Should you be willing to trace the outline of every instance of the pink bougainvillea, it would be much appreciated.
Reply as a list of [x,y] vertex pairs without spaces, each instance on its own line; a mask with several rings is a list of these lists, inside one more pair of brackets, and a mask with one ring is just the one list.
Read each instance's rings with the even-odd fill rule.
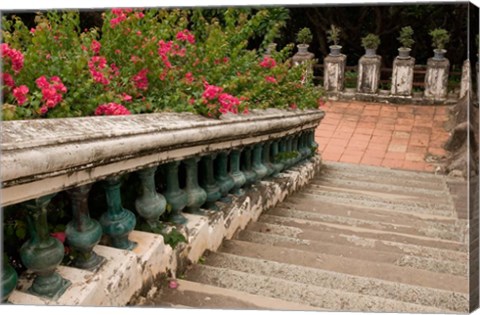
[[5,60],[10,60],[11,65],[13,70],[15,74],[19,73],[23,67],[24,63],[24,55],[19,51],[10,47],[7,43],[3,43],[1,44],[0,45],[0,56]]
[[54,107],[63,100],[63,96],[67,91],[67,89],[58,76],[52,76],[49,81],[46,76],[40,76],[36,81],[37,87],[41,89],[42,95],[42,101],[44,102],[44,106],[41,112],[45,111],[45,112]]
[[112,103],[103,104],[98,106],[95,111],[95,115],[129,115],[131,114],[129,110],[120,104],[115,103],[111,102]]
[[180,31],[176,34],[176,39],[180,41],[186,41],[190,43],[190,44],[194,44],[195,42],[195,36],[189,30],[185,29],[186,30]]
[[4,73],[2,74],[3,78],[3,84],[8,87],[13,88],[15,87],[15,83],[13,78],[10,74],[6,73]]
[[106,58],[102,56],[94,56],[89,60],[88,65],[89,69],[92,76],[95,82],[100,83],[104,85],[108,85],[110,82],[108,78],[100,71],[104,69],[105,69],[107,64]]
[[13,89],[13,95],[16,99],[19,105],[23,105],[26,101],[27,100],[26,95],[28,94],[29,90],[27,86],[23,85],[20,86]]
[[137,89],[138,88],[140,90],[147,90],[148,88],[148,79],[147,77],[148,69],[143,69],[140,71],[135,75],[134,75],[132,79]]
[[273,83],[277,83],[277,81],[275,77],[271,76],[266,76],[265,78],[266,82]]
[[261,67],[270,69],[275,67],[276,65],[276,60],[272,58],[267,56],[263,58],[263,59],[260,63],[260,65]]

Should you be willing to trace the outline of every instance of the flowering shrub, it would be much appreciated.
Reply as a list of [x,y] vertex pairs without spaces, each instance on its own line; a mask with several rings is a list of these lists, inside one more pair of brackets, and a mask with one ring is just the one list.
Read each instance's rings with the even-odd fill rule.
[[3,119],[23,119],[96,115],[121,115],[167,111],[188,111],[214,118],[227,113],[248,113],[250,109],[271,107],[284,108],[299,108],[316,107],[322,94],[320,88],[313,86],[311,78],[306,70],[307,64],[291,68],[289,57],[294,45],[290,45],[268,57],[262,57],[261,51],[246,49],[250,39],[261,38],[263,48],[277,36],[287,17],[285,8],[257,9],[225,9],[213,14],[207,10],[113,9],[102,13],[103,25],[101,30],[95,28],[79,31],[80,20],[78,12],[49,12],[37,15],[35,28],[29,30],[19,18],[3,19],[3,40],[1,52],[3,62],[2,87],[4,102],[2,109]]

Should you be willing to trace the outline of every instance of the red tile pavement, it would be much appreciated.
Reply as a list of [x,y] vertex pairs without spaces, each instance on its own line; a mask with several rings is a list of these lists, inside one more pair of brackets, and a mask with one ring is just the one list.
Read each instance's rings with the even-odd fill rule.
[[442,156],[447,153],[442,147],[449,137],[449,132],[443,127],[449,118],[448,106],[403,105],[359,102],[360,101],[338,102],[328,101],[323,108],[326,114],[316,131],[316,140],[319,145],[319,150],[324,160],[371,165],[402,169],[433,172],[437,166],[426,161],[428,155]]

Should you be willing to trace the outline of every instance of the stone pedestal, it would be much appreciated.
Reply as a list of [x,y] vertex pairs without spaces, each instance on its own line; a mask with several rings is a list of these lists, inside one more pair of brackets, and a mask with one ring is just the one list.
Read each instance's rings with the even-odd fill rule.
[[358,71],[357,92],[362,93],[374,94],[377,93],[380,78],[381,56],[377,55],[371,56],[365,56],[365,55],[360,58],[358,67]]
[[346,59],[346,55],[341,54],[337,56],[328,55],[324,60],[324,87],[325,91],[330,92],[338,92],[343,91],[344,87],[344,78]]
[[412,92],[413,84],[414,71],[415,59],[411,57],[407,59],[396,57],[393,64],[392,79],[391,90],[391,94],[395,96],[411,96]]
[[471,92],[471,87],[472,83],[471,78],[471,70],[470,59],[469,61],[468,59],[464,61],[462,68],[462,73],[460,87],[460,92],[459,97],[460,99],[467,95],[467,94]]
[[425,98],[432,100],[444,100],[447,96],[447,92],[449,69],[450,65],[449,60],[445,58],[441,60],[436,60],[433,58],[429,58],[427,62],[427,71],[425,77],[425,90],[424,94]]

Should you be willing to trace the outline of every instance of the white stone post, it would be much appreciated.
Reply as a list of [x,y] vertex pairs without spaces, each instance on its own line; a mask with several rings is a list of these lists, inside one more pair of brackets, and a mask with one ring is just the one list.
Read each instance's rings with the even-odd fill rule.
[[338,92],[343,91],[344,87],[344,78],[346,59],[346,55],[342,54],[336,56],[329,55],[324,58],[324,87],[325,91],[330,92]]
[[471,70],[470,59],[469,61],[468,59],[464,61],[462,68],[462,73],[460,87],[459,99],[463,98],[466,95],[471,92],[471,84],[472,86],[471,79]]
[[395,96],[411,96],[412,92],[414,72],[415,58],[411,57],[404,59],[397,56],[394,61],[392,75],[391,94]]
[[450,64],[448,59],[444,58],[440,60],[437,60],[433,58],[429,58],[427,62],[427,71],[425,77],[425,98],[433,100],[444,100],[447,96],[448,79],[449,71]]
[[380,76],[381,56],[377,55],[371,56],[367,56],[363,55],[359,60],[357,88],[357,92],[373,94],[377,93],[379,84]]

